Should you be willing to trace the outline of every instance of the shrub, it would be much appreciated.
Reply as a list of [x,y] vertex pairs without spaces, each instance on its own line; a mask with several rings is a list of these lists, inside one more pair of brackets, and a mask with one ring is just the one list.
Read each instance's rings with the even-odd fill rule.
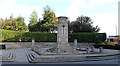
[[120,34],[118,39],[120,40]]
[[115,46],[115,44],[110,42],[101,42],[97,44],[100,45],[110,45]]
[[105,49],[113,49],[120,50],[120,45],[111,43],[109,42],[102,42],[94,45],[95,47],[96,48],[103,47]]

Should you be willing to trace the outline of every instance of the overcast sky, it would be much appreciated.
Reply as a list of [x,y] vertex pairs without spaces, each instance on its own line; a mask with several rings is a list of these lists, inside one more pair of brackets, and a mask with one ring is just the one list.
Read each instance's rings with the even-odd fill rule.
[[60,16],[65,16],[69,17],[71,21],[76,20],[77,17],[82,15],[91,17],[92,21],[93,19],[94,25],[99,25],[100,29],[101,27],[100,33],[106,32],[108,36],[111,35],[116,35],[116,26],[118,26],[118,4],[119,0],[0,0],[0,18],[5,18],[5,17],[9,18],[9,17],[12,13],[14,18],[16,18],[18,16],[20,16],[25,17],[25,21],[27,25],[29,22],[29,17],[33,10],[36,10],[40,19],[41,17],[42,19],[43,9],[46,5],[48,5],[52,8],[53,8],[55,13],[57,17]]

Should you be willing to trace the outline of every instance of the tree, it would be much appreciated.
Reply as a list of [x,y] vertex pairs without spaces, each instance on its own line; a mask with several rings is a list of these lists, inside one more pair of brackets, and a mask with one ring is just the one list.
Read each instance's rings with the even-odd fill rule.
[[58,17],[56,17],[55,13],[54,15],[54,19],[57,24],[58,22]]
[[100,30],[100,28],[98,26],[94,27],[93,28],[93,24],[92,26],[93,22],[91,18],[86,16],[81,16],[77,18],[76,21],[72,21],[69,25],[70,25],[69,29],[71,30],[69,31],[76,32],[99,32]]
[[9,30],[15,30],[15,28],[14,28],[17,21],[15,21],[17,20],[13,18],[13,15],[11,15],[9,19],[7,21],[7,26]]
[[[24,18],[20,16],[16,18],[17,19],[13,21],[13,23],[15,30],[20,30],[18,31],[26,30],[29,28],[27,27],[25,21],[24,23]],[[16,24],[15,22],[16,20]],[[15,24],[14,25],[14,23],[15,23]]]
[[42,30],[42,24],[40,19],[39,17],[39,21],[32,27],[34,28],[33,31],[41,32]]
[[12,14],[9,19],[6,18],[5,20],[1,18],[0,21],[1,23],[2,21],[2,29],[10,30],[19,31],[26,31],[28,29],[24,21],[24,18],[20,16],[16,18],[13,18]]
[[13,27],[12,22],[14,20],[12,14],[9,19],[7,18],[5,18],[5,20],[1,18],[1,20],[0,20],[2,24],[2,29],[12,30],[12,25]]
[[5,25],[4,19],[0,18],[0,23],[1,29],[4,29]]
[[42,23],[42,31],[44,31],[49,32],[52,28],[53,30],[57,27],[53,26],[58,23],[55,22],[54,16],[55,14],[52,9],[48,6],[47,5],[44,9],[43,19],[41,23]]
[[31,15],[31,17],[29,17],[30,19],[29,23],[30,21],[29,25],[28,23],[29,31],[34,31],[34,26],[37,22],[38,18],[37,12],[34,10]]

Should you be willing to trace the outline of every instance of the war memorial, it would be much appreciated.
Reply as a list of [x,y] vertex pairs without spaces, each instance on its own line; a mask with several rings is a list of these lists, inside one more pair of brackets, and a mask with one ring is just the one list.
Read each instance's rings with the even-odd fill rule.
[[72,43],[68,42],[68,17],[62,16],[60,16],[59,18],[58,16],[57,33],[57,42],[40,42],[42,43],[38,42],[35,42],[35,39],[32,39],[32,42],[28,42],[27,44],[20,42],[22,43],[15,43],[15,44],[13,43],[12,45],[6,44],[7,45],[7,49],[5,50],[0,51],[2,54],[0,55],[1,57],[0,61],[4,63],[56,63],[73,62],[77,62],[92,61],[105,60],[109,59],[113,59],[118,58],[119,54],[117,50],[111,50],[102,48],[104,47],[96,48],[92,45],[95,43],[78,43],[76,38],[75,40],[74,38],[74,42]]

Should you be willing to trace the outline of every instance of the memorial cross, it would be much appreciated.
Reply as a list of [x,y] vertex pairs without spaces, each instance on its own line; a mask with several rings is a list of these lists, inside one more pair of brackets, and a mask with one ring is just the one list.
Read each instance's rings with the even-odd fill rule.
[[63,35],[64,33],[64,29],[65,25],[64,24],[62,25],[63,29]]

